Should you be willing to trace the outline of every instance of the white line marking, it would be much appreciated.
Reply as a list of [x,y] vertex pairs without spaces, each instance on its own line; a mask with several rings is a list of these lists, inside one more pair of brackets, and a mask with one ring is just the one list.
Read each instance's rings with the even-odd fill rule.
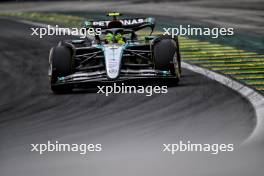
[[241,144],[244,145],[256,142],[261,141],[263,140],[264,128],[264,96],[259,93],[253,89],[242,84],[228,77],[212,71],[207,69],[203,68],[183,62],[182,63],[182,67],[195,72],[203,75],[224,85],[234,90],[239,93],[244,97],[251,103],[255,110],[257,121],[256,126],[251,135]]

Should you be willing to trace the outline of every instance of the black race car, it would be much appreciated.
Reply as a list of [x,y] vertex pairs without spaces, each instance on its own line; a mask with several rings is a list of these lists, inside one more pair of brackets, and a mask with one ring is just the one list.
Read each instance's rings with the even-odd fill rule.
[[[176,84],[179,80],[181,72],[181,62],[178,38],[174,38],[164,35],[152,35],[155,26],[155,22],[154,18],[144,18],[122,19],[118,19],[119,13],[109,13],[113,20],[105,21],[85,21],[85,28],[101,28],[101,35],[96,35],[92,38],[88,37],[81,40],[70,40],[60,41],[59,44],[51,49],[49,59],[49,73],[51,90],[55,93],[63,93],[71,91],[74,87],[94,85],[99,83],[114,82],[139,79],[159,79],[172,81]],[[149,28],[149,33],[144,32]]]

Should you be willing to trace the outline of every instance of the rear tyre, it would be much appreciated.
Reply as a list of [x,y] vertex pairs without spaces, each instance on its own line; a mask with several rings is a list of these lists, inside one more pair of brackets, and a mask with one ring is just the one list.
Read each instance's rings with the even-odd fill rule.
[[70,49],[64,46],[55,46],[57,47],[53,47],[50,51],[49,63],[50,65],[49,71],[50,81],[50,87],[53,92],[59,94],[64,93],[68,93],[72,91],[72,86],[70,85],[66,85],[62,84],[58,85],[54,84],[58,81],[58,78],[63,79],[63,77],[67,76],[71,74],[72,74],[73,63],[72,54]]

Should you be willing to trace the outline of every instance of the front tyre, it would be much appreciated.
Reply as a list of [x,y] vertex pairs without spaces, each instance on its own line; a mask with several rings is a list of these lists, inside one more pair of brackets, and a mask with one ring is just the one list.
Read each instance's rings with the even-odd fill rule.
[[181,63],[179,49],[178,38],[174,39],[168,36],[161,36],[154,40],[154,44],[153,49],[155,69],[164,71],[168,71],[174,76],[179,80],[181,72]]
[[58,94],[63,93],[68,93],[72,91],[72,86],[70,85],[66,85],[62,84],[58,85],[56,84],[58,80],[59,79],[63,79],[64,77],[69,75],[72,74],[73,66],[73,64],[72,53],[70,49],[64,46],[55,46],[57,47],[53,47],[50,51],[49,62],[49,71],[50,83],[50,87],[53,92]]

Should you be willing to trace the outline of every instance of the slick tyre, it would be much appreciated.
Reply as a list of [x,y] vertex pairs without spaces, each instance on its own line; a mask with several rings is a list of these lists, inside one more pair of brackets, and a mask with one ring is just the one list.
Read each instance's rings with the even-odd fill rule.
[[177,77],[178,81],[179,80],[181,71],[180,61],[180,57],[178,44],[177,40],[178,39],[174,40],[167,36],[163,36],[154,41],[153,53],[154,51],[154,59],[155,69],[160,70],[166,71],[170,71],[171,74]]
[[72,57],[72,53],[70,49],[64,46],[56,46],[50,50],[49,64],[50,64],[49,72],[50,80],[50,87],[53,92],[57,94],[68,93],[72,91],[72,86],[70,85],[66,85],[62,84],[58,85],[54,84],[57,82],[58,78],[64,77],[69,75],[72,74],[73,62]]

